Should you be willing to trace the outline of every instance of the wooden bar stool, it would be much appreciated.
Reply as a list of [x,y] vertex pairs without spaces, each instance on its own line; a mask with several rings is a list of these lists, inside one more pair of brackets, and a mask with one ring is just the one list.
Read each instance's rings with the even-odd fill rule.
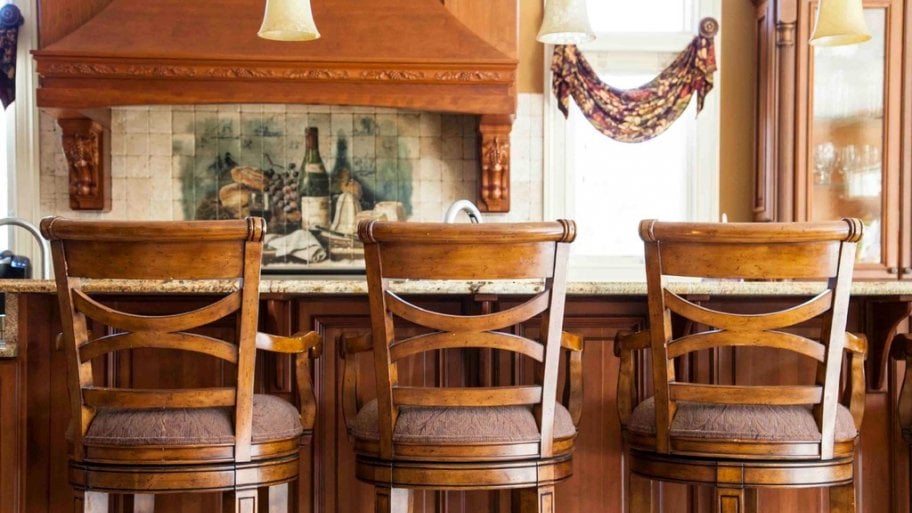
[[[566,260],[576,230],[573,222],[465,225],[366,221],[359,226],[359,236],[365,244],[372,334],[345,340],[344,414],[356,450],[356,477],[375,486],[375,511],[382,513],[409,511],[412,489],[464,490],[485,489],[518,489],[522,512],[555,512],[554,484],[571,475],[571,454],[581,409],[581,339],[561,332],[565,295]],[[399,367],[411,357],[430,351],[469,348],[499,349],[537,361],[538,372],[533,384],[522,386],[468,387],[426,387],[399,383]],[[479,315],[456,315],[425,310],[390,290],[391,279],[418,280],[542,280],[543,290],[524,303],[502,311]],[[355,354],[372,349],[377,399],[359,405]],[[567,400],[564,405],[556,400],[560,346],[570,349]],[[541,319],[541,341],[499,331],[536,317]]]
[[[855,512],[854,450],[863,415],[865,395],[864,368],[866,340],[845,331],[856,242],[861,238],[862,224],[858,219],[818,223],[663,223],[652,220],[642,221],[639,232],[645,244],[650,330],[617,335],[615,351],[622,358],[617,401],[632,474],[628,489],[630,512],[650,512],[650,479],[708,485],[715,487],[716,511],[727,513],[755,511],[757,487],[828,487],[831,511]],[[701,350],[761,348],[794,352],[815,362],[816,378],[806,385],[704,384],[683,381],[675,368],[675,359]],[[669,276],[721,279],[816,281],[820,292],[808,300],[782,310],[746,314],[719,311],[690,301],[670,290],[665,279]],[[636,403],[634,392],[635,360],[639,350],[651,355],[653,396]],[[707,329],[679,336],[672,335],[672,313]],[[841,370],[848,357],[848,382],[842,389]]]
[[[314,332],[292,337],[280,337],[257,333],[259,271],[265,225],[262,219],[204,222],[83,222],[52,217],[42,220],[41,233],[51,241],[63,330],[62,339],[68,362],[68,386],[72,414],[69,435],[71,446],[69,481],[74,490],[74,512],[107,512],[108,493],[134,494],[134,511],[152,512],[155,493],[224,491],[223,511],[253,513],[271,498],[273,508],[287,505],[287,483],[306,475],[308,462],[299,457],[309,442],[316,409],[309,374],[310,359],[320,351],[320,339]],[[138,348],[189,351],[219,359],[236,367],[236,383],[226,387],[187,389],[146,389],[99,386],[93,382],[91,360],[116,351]],[[230,293],[194,311],[168,315],[146,315],[142,312],[116,310],[83,289],[84,278],[123,280],[226,280]],[[275,396],[254,394],[253,372],[257,349],[295,354],[299,408]],[[236,313],[236,336],[227,341],[191,331]],[[108,326],[108,333],[89,333],[87,319]],[[259,487],[270,487],[268,497],[257,497]]]

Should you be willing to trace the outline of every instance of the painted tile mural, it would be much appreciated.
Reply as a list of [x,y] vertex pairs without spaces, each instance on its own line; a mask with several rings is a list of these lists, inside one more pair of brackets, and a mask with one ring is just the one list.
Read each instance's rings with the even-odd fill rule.
[[[266,270],[282,273],[287,269],[325,273],[329,269],[351,269],[363,266],[358,245],[343,229],[361,216],[405,217],[410,221],[440,221],[448,205],[461,198],[477,201],[478,179],[476,117],[369,107],[295,105],[244,105],[136,106],[112,108],[111,145],[112,205],[110,212],[74,211],[69,208],[67,169],[58,124],[46,113],[40,113],[39,216],[56,215],[85,219],[174,220],[262,213],[271,223]],[[521,94],[511,137],[511,211],[506,214],[484,214],[485,222],[542,220],[542,95]],[[299,207],[292,168],[299,173],[304,159],[307,127],[317,128],[319,152],[327,172],[334,203],[344,205],[325,216],[323,229],[303,230],[284,209]],[[344,212],[337,222],[329,214]],[[353,180],[343,180],[346,169]]]
[[[426,162],[429,155],[465,168],[475,165],[474,154],[467,151],[475,142],[473,117],[404,112],[335,114],[331,112],[303,112],[255,113],[220,109],[213,112],[196,112],[181,119],[180,113],[174,112],[173,153],[179,156],[182,212],[184,219],[225,219],[256,215],[267,218],[268,232],[265,243],[264,268],[271,269],[349,270],[363,267],[363,246],[357,239],[356,227],[359,220],[371,218],[405,220],[412,218],[421,196],[417,189],[419,168],[436,167]],[[308,150],[308,136],[313,137],[312,150]],[[448,152],[444,146],[456,148]],[[323,205],[315,211],[315,204]]]

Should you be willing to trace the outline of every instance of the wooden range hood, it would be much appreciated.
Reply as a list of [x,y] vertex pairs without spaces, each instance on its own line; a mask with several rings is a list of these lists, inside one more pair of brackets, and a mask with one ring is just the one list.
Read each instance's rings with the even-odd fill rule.
[[[517,0],[312,0],[313,13],[323,38],[309,42],[276,42],[257,38],[265,0],[40,0],[42,48],[34,52],[40,80],[37,96],[38,106],[56,116],[63,131],[64,148],[70,168],[71,207],[75,209],[104,209],[109,203],[106,134],[110,106],[163,104],[282,103],[372,106],[479,115],[480,142],[480,207],[490,212],[509,212],[509,136],[516,107],[516,80]],[[63,35],[64,17],[81,11],[88,21]]]

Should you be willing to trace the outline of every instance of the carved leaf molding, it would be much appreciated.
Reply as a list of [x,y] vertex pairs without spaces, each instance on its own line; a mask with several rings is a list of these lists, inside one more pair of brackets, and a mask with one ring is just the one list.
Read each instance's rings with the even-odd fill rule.
[[508,82],[513,80],[514,72],[458,70],[440,71],[355,69],[342,69],[316,68],[306,69],[282,67],[208,66],[141,64],[117,63],[52,62],[40,67],[41,75],[71,76],[171,78],[208,79],[272,79],[333,81],[356,80],[394,81],[399,82],[434,80],[444,82]]

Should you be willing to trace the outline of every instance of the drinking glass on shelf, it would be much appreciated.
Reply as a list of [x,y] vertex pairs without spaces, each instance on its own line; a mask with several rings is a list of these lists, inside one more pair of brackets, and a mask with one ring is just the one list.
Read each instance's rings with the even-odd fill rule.
[[832,171],[836,164],[837,157],[835,146],[829,142],[817,144],[814,150],[814,183],[818,185],[829,185],[832,180]]

